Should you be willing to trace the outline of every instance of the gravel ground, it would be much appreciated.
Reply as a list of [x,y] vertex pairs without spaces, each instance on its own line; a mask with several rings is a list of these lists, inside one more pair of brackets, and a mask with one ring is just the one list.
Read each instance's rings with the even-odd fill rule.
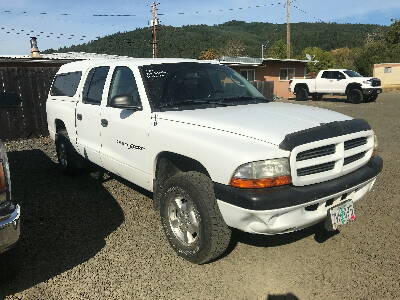
[[[334,98],[316,102],[309,101],[303,104],[323,107],[368,120],[379,136],[380,154],[384,159],[385,167],[372,192],[356,206],[358,220],[342,228],[340,233],[333,236],[327,235],[320,225],[295,233],[278,236],[259,236],[235,232],[233,245],[225,257],[211,264],[201,266],[193,265],[176,256],[167,244],[162,231],[158,214],[152,210],[151,195],[112,177],[100,182],[88,175],[71,178],[63,176],[57,168],[53,143],[47,138],[32,139],[7,143],[12,173],[14,197],[22,206],[22,236],[19,248],[19,258],[11,262],[20,264],[20,273],[7,282],[0,283],[0,298],[13,299],[138,299],[142,298],[249,299],[354,299],[400,299],[400,202],[400,182],[397,178],[400,170],[400,94],[389,93],[381,96],[376,103],[353,105]],[[277,297],[271,295],[292,295],[292,298]]]

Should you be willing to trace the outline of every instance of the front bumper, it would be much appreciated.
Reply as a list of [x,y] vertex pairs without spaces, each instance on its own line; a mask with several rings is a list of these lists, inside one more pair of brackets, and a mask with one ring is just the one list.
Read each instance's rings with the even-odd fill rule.
[[267,189],[251,190],[238,189],[219,184],[215,184],[214,188],[220,211],[227,225],[246,232],[264,234],[277,234],[290,232],[302,229],[323,221],[326,217],[329,208],[343,201],[351,200],[355,202],[361,199],[373,186],[377,176],[382,169],[383,163],[381,157],[374,157],[368,164],[349,174],[329,181],[302,187],[290,186],[285,186]]
[[14,210],[5,218],[0,218],[0,253],[2,253],[13,247],[19,239],[20,233],[20,206],[16,205]]
[[377,94],[381,94],[382,92],[382,88],[363,88],[362,91],[363,89],[363,94],[366,95]]

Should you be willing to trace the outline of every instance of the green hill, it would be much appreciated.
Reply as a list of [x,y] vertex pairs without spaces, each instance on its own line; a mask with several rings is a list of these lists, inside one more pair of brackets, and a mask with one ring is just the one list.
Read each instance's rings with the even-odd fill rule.
[[[231,40],[239,41],[246,47],[245,54],[254,57],[261,57],[261,45],[266,43],[270,46],[275,42],[282,39],[286,39],[286,24],[261,23],[257,22],[249,23],[238,21],[231,21],[226,23],[212,26],[202,25],[192,25],[179,27],[165,26],[160,26],[158,33],[159,41],[159,57],[180,57],[197,58],[203,50],[210,48],[221,49]],[[294,23],[292,27],[292,44],[294,55],[298,54],[306,47],[313,46],[328,50],[344,47],[357,47],[363,45],[368,34],[383,27],[378,25],[355,24],[319,23]],[[50,49],[45,52],[91,52],[130,56],[135,57],[150,57],[152,53],[150,44],[151,32],[149,28],[141,28],[128,32],[119,32],[84,44],[61,48],[57,50]]]

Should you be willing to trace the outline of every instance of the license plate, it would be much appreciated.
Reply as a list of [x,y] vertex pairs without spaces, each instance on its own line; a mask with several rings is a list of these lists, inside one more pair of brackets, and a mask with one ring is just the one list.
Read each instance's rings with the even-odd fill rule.
[[355,215],[355,211],[353,206],[353,202],[350,200],[343,203],[341,203],[329,209],[328,212],[327,221],[328,229],[332,230],[336,230],[339,226],[344,225],[350,221],[355,220],[356,216]]

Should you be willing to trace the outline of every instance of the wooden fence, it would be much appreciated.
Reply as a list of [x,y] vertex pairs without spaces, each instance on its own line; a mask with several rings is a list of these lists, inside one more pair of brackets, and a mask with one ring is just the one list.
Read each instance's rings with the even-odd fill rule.
[[255,81],[251,83],[269,100],[272,100],[274,95],[274,82],[272,81]]
[[0,93],[4,95],[10,95],[14,97],[18,97],[21,101],[20,107],[0,107],[0,139],[6,140],[48,135],[46,111],[46,101],[52,80],[59,67],[0,67]]

